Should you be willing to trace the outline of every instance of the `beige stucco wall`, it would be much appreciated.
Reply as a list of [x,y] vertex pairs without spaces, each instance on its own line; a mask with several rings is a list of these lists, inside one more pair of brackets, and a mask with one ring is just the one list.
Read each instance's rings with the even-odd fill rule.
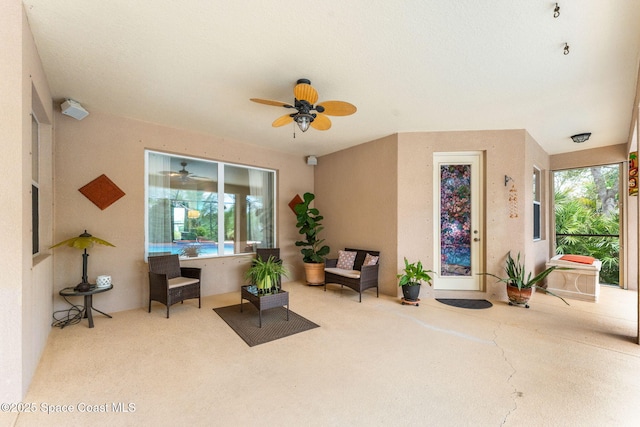
[[380,251],[379,289],[381,293],[390,294],[397,292],[396,276],[397,242],[397,196],[398,164],[397,137],[393,135],[331,154],[319,158],[315,171],[315,190],[316,198],[314,205],[324,217],[323,224],[325,228],[322,235],[331,249],[330,257],[337,257],[338,250],[347,247]]
[[[485,197],[485,232],[480,237],[484,243],[486,259],[485,271],[501,275],[505,256],[508,251],[525,253],[525,192],[528,190],[525,169],[525,130],[499,130],[492,131],[431,132],[427,133],[403,133],[398,136],[399,155],[398,202],[398,269],[401,269],[404,255],[409,259],[420,260],[429,268],[434,268],[433,251],[434,240],[433,231],[433,154],[437,152],[454,152],[479,151],[484,153]],[[437,291],[424,287],[421,291],[422,297],[483,297],[491,299],[506,299],[505,285],[497,284],[491,278],[485,281],[485,292]],[[509,191],[513,183],[519,195],[517,210],[518,216],[513,218],[509,214]],[[504,183],[506,174],[513,179],[507,187]]]
[[[31,116],[32,106],[37,111],[39,119],[44,123],[51,120],[51,98],[48,86],[22,6],[22,2],[18,0],[0,2],[0,39],[3,43],[0,65],[0,116],[2,120],[0,135],[0,144],[2,151],[0,162],[3,178],[0,183],[3,206],[0,217],[4,245],[0,262],[0,334],[4,351],[0,352],[0,397],[3,402],[19,402],[26,392],[50,331],[52,298],[51,293],[51,260],[46,255],[36,259],[32,258],[31,229],[31,185],[32,181],[31,144]],[[41,162],[41,185],[45,190],[51,186],[51,164],[45,160]],[[51,144],[51,131],[45,131],[43,136],[47,141],[41,148],[43,157],[50,160]],[[44,238],[51,235],[51,222],[43,230]],[[45,195],[43,210],[45,214],[51,209],[46,206],[47,199]],[[0,414],[0,421],[13,414]]]
[[559,170],[586,167],[597,165],[611,164],[615,163],[626,162],[628,158],[627,145],[626,143],[616,145],[590,149],[586,149],[569,153],[552,155],[550,158],[550,169],[554,171]]
[[[112,275],[113,290],[96,297],[96,303],[102,311],[110,312],[147,306],[148,298],[148,268],[144,260],[144,175],[145,149],[150,149],[220,161],[272,169],[276,170],[278,183],[277,239],[285,264],[292,272],[289,279],[303,279],[301,258],[294,244],[297,234],[295,217],[287,205],[294,195],[313,190],[313,169],[307,166],[303,157],[277,152],[255,145],[100,113],[87,105],[90,115],[81,121],[70,118],[57,111],[55,117],[56,122],[55,242],[81,234],[86,229],[93,235],[113,243],[117,248],[96,245],[90,250],[88,275],[91,282],[100,274]],[[250,260],[249,254],[183,261],[184,265],[203,267],[202,292],[204,296],[238,290]],[[65,247],[54,249],[55,291],[80,282],[82,261],[80,251]],[[81,194],[78,189],[102,174],[106,175],[127,194],[105,210],[101,210]],[[56,294],[55,307],[66,305]]]
[[[393,135],[362,145],[321,157],[315,174],[316,205],[324,216],[324,236],[332,247],[332,255],[345,246],[362,246],[369,249],[378,249],[382,252],[380,292],[395,296],[399,294],[396,276],[402,269],[405,255],[410,261],[421,260],[429,269],[433,267],[433,153],[439,152],[480,151],[484,153],[486,186],[484,190],[486,207],[484,245],[487,258],[486,271],[501,274],[505,254],[509,251],[524,253],[532,232],[526,234],[532,227],[532,219],[526,208],[532,197],[524,194],[531,186],[531,171],[534,160],[548,169],[548,160],[544,152],[523,130],[499,131],[408,133]],[[480,293],[484,297],[495,299],[506,297],[504,287],[489,279],[486,284],[487,292]],[[509,218],[509,191],[513,183],[520,195],[517,218]],[[441,291],[435,292],[423,286],[422,297],[446,296],[452,292]],[[456,292],[457,297],[471,296],[478,297],[479,293]],[[505,174],[514,179],[507,188],[504,184]],[[536,144],[530,153],[525,148],[525,144]],[[528,154],[535,157],[524,162]]]

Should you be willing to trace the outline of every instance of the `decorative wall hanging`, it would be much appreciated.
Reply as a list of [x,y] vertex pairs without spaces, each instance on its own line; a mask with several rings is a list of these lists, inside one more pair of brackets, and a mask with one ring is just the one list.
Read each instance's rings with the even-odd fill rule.
[[441,251],[440,255],[441,261],[440,276],[470,276],[471,272],[472,206],[471,200],[472,194],[472,164],[446,164],[440,166],[440,245]]
[[123,191],[104,174],[103,174],[79,189],[80,192],[98,207],[102,210],[106,209],[109,206],[125,195]]
[[509,218],[518,218],[518,193],[516,188],[514,184],[512,184],[512,186],[510,190],[509,191],[509,199],[508,197],[509,205]]
[[634,151],[629,154],[629,196],[638,196],[638,152]]
[[290,208],[294,213],[295,215],[295,206],[298,204],[303,202],[302,198],[297,194],[296,195],[291,201],[290,201],[288,205]]

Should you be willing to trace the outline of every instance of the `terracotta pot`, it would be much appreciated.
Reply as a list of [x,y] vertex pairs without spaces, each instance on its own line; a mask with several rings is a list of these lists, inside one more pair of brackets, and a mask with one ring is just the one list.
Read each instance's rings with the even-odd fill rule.
[[510,304],[516,304],[528,306],[528,303],[531,297],[533,292],[533,288],[523,288],[519,290],[517,286],[507,285],[507,293]]
[[304,263],[305,270],[306,282],[309,285],[320,285],[324,284],[325,280],[324,270],[325,264],[323,263]]

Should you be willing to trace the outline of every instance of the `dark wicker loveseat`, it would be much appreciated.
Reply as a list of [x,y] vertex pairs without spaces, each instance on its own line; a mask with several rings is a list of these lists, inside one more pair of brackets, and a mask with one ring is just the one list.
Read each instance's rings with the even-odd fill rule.
[[150,287],[149,300],[149,312],[151,312],[151,304],[152,300],[160,302],[166,305],[166,317],[169,318],[170,306],[178,302],[182,302],[187,299],[198,299],[198,305],[201,309],[201,269],[193,267],[180,267],[179,259],[178,255],[163,255],[161,256],[152,256],[148,258],[149,268],[149,283]]
[[362,266],[367,254],[374,256],[379,257],[380,251],[344,248],[348,252],[357,252],[352,270],[345,270],[337,268],[338,259],[327,259],[325,265],[325,279],[324,290],[326,291],[327,283],[339,284],[350,288],[359,293],[359,302],[362,302],[362,292],[367,289],[376,287],[376,296],[379,297],[378,280],[379,260],[373,265]]

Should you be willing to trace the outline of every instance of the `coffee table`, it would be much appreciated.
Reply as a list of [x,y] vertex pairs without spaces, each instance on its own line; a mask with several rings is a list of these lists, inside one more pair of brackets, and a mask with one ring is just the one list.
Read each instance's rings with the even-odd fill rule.
[[286,306],[287,312],[287,322],[289,319],[289,293],[281,289],[279,292],[275,293],[260,295],[258,294],[256,286],[252,285],[246,285],[241,287],[241,298],[240,311],[243,312],[243,300],[247,300],[259,310],[259,327],[262,328],[262,311],[272,308]]

